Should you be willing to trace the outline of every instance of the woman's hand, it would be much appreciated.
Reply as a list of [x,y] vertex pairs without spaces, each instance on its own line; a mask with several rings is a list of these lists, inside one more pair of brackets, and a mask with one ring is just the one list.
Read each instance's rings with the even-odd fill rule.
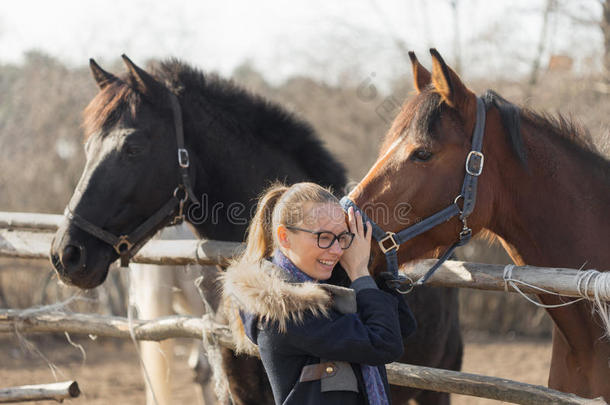
[[370,255],[370,248],[372,232],[372,226],[368,221],[366,233],[364,229],[362,217],[359,211],[355,213],[353,207],[348,208],[348,225],[350,232],[355,234],[354,239],[350,247],[345,251],[340,260],[341,265],[345,270],[352,281],[363,276],[369,275],[368,267],[368,263]]

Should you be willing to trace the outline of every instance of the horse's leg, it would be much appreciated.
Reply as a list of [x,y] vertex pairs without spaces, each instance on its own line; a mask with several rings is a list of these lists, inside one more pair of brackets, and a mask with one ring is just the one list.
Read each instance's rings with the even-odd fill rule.
[[[446,393],[425,390],[421,390],[408,387],[396,386],[391,386],[392,399],[392,403],[396,405],[402,404],[407,405],[412,397],[418,405],[446,405],[450,404],[450,395]],[[457,328],[457,330],[452,330],[449,334],[450,339],[445,343],[445,356],[439,365],[434,366],[439,368],[458,371],[461,370],[463,353],[463,345],[459,328],[459,324],[455,323],[453,329]]]
[[446,393],[431,391],[427,391],[425,390],[420,392],[420,394],[415,398],[415,402],[419,405],[450,405],[450,394]]
[[[138,312],[138,318],[143,319],[151,319],[172,314],[171,301],[172,297],[173,273],[171,269],[153,265],[131,264],[130,291]],[[169,339],[162,342],[140,342],[142,360],[152,386],[157,405],[171,405],[171,375],[173,356],[173,340]],[[145,378],[147,389],[147,405],[155,405],[151,388]]]
[[[457,371],[461,370],[463,353],[463,345],[459,328],[459,324],[456,325],[458,330],[450,333],[450,339],[445,346],[446,356],[438,367],[444,369]],[[414,398],[416,403],[419,405],[450,405],[450,394],[441,392],[423,390]]]
[[195,372],[195,382],[199,385],[204,404],[216,404],[218,401],[214,389],[212,375],[212,369],[202,345],[200,341],[195,341],[191,347],[191,351],[189,357],[189,365]]
[[[405,340],[405,353],[400,361],[404,363],[459,371],[461,367],[463,351],[463,345],[459,323],[459,313],[458,290],[450,288],[442,288],[420,287],[406,296],[409,304],[418,322],[418,327],[415,333]],[[426,404],[449,403],[449,395],[440,393],[393,385],[391,388],[392,404],[407,404],[410,398],[414,400],[421,405]]]
[[225,370],[233,400],[234,405],[273,405],[274,401],[270,385],[262,363],[258,358],[246,355],[235,355],[233,351],[225,348],[221,348],[223,366]]
[[[610,350],[600,337],[594,347],[587,350],[576,351],[569,345],[556,325],[554,324],[551,362],[548,383],[549,387],[560,391],[569,392],[587,398],[598,396],[603,396],[606,401],[610,400],[610,364]],[[596,330],[594,335],[601,336],[601,330]],[[584,321],[579,327],[588,327]]]

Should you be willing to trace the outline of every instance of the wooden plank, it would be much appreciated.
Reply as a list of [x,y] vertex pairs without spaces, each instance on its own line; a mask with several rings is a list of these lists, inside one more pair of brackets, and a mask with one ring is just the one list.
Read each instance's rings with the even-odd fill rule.
[[48,384],[28,385],[5,388],[0,388],[0,403],[10,403],[30,401],[53,400],[60,402],[66,399],[76,398],[80,396],[80,390],[76,381],[67,381]]
[[[226,264],[226,259],[234,256],[243,248],[243,244],[231,242],[200,240],[152,240],[134,257],[133,262],[166,265],[177,265],[198,264],[205,265]],[[431,286],[443,286],[501,291],[505,290],[503,275],[505,266],[455,261],[446,261],[426,283]],[[560,268],[543,268],[531,266],[515,266],[511,278],[569,297],[580,297],[577,287],[579,270]],[[0,229],[0,256],[48,260],[52,234],[40,232]],[[436,260],[424,260],[400,269],[415,281],[422,277]],[[519,288],[526,293],[540,293],[535,289],[518,283]],[[610,297],[601,296],[602,300],[610,301]],[[516,291],[509,285],[507,291]],[[604,277],[610,277],[609,272]]]
[[518,382],[506,379],[454,371],[397,363],[392,363],[386,366],[390,384],[405,386],[435,391],[452,393],[487,398],[512,403],[529,405],[548,404],[607,404],[603,399],[585,399],[572,394],[567,394],[540,386]]
[[207,240],[151,240],[138,252],[132,260],[137,263],[157,264],[166,265],[179,265],[196,264],[205,265],[226,264],[229,259],[240,253],[243,248],[243,244],[234,242]]
[[[65,333],[82,334],[118,338],[131,338],[130,329],[130,324],[127,318],[92,314],[53,312],[44,312],[44,310],[22,310],[0,309],[0,333],[10,333],[17,330],[21,333]],[[221,325],[201,317],[175,315],[159,318],[152,320],[132,320],[133,332],[136,340],[159,341],[174,338],[187,338],[202,339],[202,333],[206,333],[210,337],[216,339],[223,345],[232,348],[233,344],[232,338],[227,326]]]
[[[196,264],[205,265],[226,264],[227,259],[240,252],[242,244],[233,242],[188,239],[190,240],[150,240],[131,261],[141,263],[165,265],[177,265]],[[29,259],[48,259],[53,234],[44,232],[0,229],[0,257],[9,257]]]
[[13,229],[17,229],[42,230],[51,232],[55,232],[64,218],[62,215],[34,213],[10,212],[0,212],[0,228]]
[[[505,379],[397,363],[387,364],[388,378],[391,384],[444,392],[448,392],[494,399],[521,404],[604,404],[604,401],[583,399],[571,394],[566,394],[540,386],[536,386]],[[0,332],[40,333],[63,332],[120,338],[130,338],[129,323],[126,318],[81,314],[69,314],[58,312],[51,313],[40,310],[0,310]],[[203,318],[184,316],[172,316],[151,320],[133,320],[133,332],[136,340],[152,340],[156,341],[172,338],[191,338],[200,339],[203,333],[217,341],[220,345],[230,348],[234,347],[231,334],[227,326]]]
[[[34,230],[54,231],[63,219],[62,215],[26,213],[0,212],[0,256],[10,257],[47,259],[52,235],[38,232]],[[237,243],[217,241],[170,241],[152,240],[134,257],[133,262],[140,263],[171,265],[202,264],[203,265],[226,264],[228,258],[235,256],[244,246]],[[501,291],[505,290],[515,292],[511,285],[506,286],[503,278],[504,266],[452,261],[447,261],[426,283],[431,286],[443,286]],[[577,287],[578,270],[561,268],[542,268],[531,266],[514,267],[512,278],[568,297],[580,297]],[[402,268],[414,281],[420,279],[435,260],[425,260]],[[518,283],[518,287],[525,293],[541,293],[534,288]],[[602,301],[610,301],[610,297],[602,296]]]
[[48,259],[53,234],[46,233],[16,230],[0,229],[0,256],[29,259]]
[[[432,276],[425,285],[465,288],[470,288],[486,290],[516,292],[510,285],[505,285],[504,278],[504,270],[506,266],[457,261],[446,261]],[[577,286],[578,277],[582,272],[578,270],[563,268],[546,268],[531,266],[514,266],[511,278],[568,297],[580,297]],[[400,269],[414,281],[419,280],[436,261],[435,259],[427,259]],[[539,294],[540,291],[520,283],[516,283],[518,288],[525,293]],[[610,273],[600,275],[610,282]],[[610,301],[610,296],[601,296],[602,301]],[[589,292],[593,286],[589,285]]]

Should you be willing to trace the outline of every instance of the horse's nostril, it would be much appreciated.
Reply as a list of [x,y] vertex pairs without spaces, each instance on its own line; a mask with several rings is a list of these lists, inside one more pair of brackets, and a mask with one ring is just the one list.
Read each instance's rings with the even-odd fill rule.
[[81,261],[81,248],[73,245],[69,245],[64,248],[60,260],[64,267],[68,268],[75,267],[79,265]]

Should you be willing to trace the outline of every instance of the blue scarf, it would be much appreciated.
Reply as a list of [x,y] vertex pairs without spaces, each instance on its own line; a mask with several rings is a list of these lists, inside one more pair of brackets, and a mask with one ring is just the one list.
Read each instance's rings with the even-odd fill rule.
[[[386,394],[384,385],[378,368],[375,366],[360,364],[361,369],[364,381],[369,404],[374,405],[390,405]],[[277,248],[273,253],[272,263],[281,268],[288,273],[295,282],[318,282],[302,271],[287,257]]]

